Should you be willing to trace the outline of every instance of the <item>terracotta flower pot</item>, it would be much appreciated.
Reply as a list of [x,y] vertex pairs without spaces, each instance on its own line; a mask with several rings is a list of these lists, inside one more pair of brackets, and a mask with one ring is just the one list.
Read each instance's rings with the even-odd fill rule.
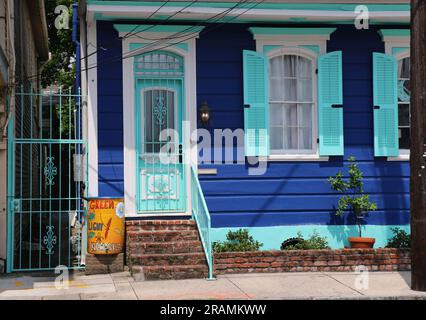
[[375,238],[356,237],[349,237],[348,239],[352,248],[373,248],[375,242]]

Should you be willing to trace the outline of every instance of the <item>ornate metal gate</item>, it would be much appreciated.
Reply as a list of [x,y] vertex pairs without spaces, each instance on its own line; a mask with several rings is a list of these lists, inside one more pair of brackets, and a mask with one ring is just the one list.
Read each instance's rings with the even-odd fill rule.
[[21,271],[50,270],[60,265],[72,268],[82,267],[82,239],[84,224],[84,205],[81,196],[87,184],[86,145],[85,141],[76,137],[76,111],[80,108],[81,95],[59,89],[40,92],[33,92],[30,87],[27,91],[22,87],[15,100],[15,118],[9,132],[9,178],[8,245],[8,272]]

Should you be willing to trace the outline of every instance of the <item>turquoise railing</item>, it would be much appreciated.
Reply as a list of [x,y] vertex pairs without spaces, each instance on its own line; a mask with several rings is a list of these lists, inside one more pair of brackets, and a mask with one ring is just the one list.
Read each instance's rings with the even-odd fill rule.
[[194,168],[191,168],[191,190],[192,212],[193,218],[197,224],[201,240],[206,257],[207,262],[208,266],[208,279],[213,279],[213,257],[211,237],[211,220],[209,211],[205,201],[204,195],[199,182],[197,174]]

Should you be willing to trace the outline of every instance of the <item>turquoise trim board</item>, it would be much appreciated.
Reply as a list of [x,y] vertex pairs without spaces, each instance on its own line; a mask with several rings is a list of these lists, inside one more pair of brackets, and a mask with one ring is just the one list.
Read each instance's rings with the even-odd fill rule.
[[248,30],[254,35],[311,35],[315,35],[320,36],[318,35],[328,36],[336,30],[336,28],[281,28],[269,27],[265,28],[257,27],[252,27]]
[[[305,3],[261,3],[255,8],[260,9],[277,9],[300,10],[310,10],[327,11],[331,10],[340,11],[354,11],[358,4],[327,4]],[[181,2],[171,1],[163,5],[166,7],[184,7],[191,4],[191,7],[228,8],[235,6],[235,3],[231,2],[198,2],[192,3],[189,1]],[[159,3],[157,2],[143,1],[129,1],[87,0],[87,5],[128,6],[153,6],[158,7]],[[370,4],[368,7],[370,11],[410,11],[410,4]],[[252,7],[253,3],[244,3],[238,6],[243,9]]]
[[[311,19],[309,20],[305,17],[291,17],[287,19],[280,18],[278,19],[267,19],[263,20],[255,19],[247,19],[239,17],[238,19],[234,19],[231,17],[227,17],[223,18],[218,18],[214,23],[228,23],[231,18],[233,23],[247,23],[271,22],[290,23],[298,24],[300,25],[316,23],[331,25],[353,25],[353,19],[341,20],[336,20],[324,22],[325,21]],[[142,20],[138,17],[116,14],[118,15],[105,15],[100,12],[94,12],[94,20],[105,21],[112,21],[116,22],[125,20],[139,22]],[[409,26],[409,22],[393,21],[377,21],[371,18],[370,25],[389,25],[396,26],[394,25]],[[171,18],[172,14],[170,15],[156,15],[149,19],[149,23],[155,22],[158,23],[162,23],[168,20],[173,21]],[[185,18],[177,20],[181,23],[203,23],[206,19]]]
[[[300,45],[298,47],[310,50],[311,51],[318,55],[320,54],[320,47],[317,45]],[[278,45],[264,45],[263,48],[263,53],[266,54],[267,54],[273,50],[280,48],[284,48],[284,46]],[[290,48],[288,47],[287,47],[285,48]]]
[[[339,249],[349,245],[347,238],[350,236],[358,236],[358,227],[354,225],[338,226],[312,225],[303,225],[299,226],[285,226],[263,227],[248,227],[242,229],[248,229],[250,234],[254,239],[263,243],[262,250],[279,250],[282,242],[287,239],[292,237],[296,237],[298,232],[301,232],[304,238],[308,238],[315,231],[322,237],[326,237],[332,249]],[[376,242],[373,248],[377,248],[386,246],[388,239],[393,236],[391,228],[397,227],[407,232],[410,232],[410,225],[390,225],[386,226],[372,225],[365,225],[363,228],[363,236],[376,238]],[[212,228],[211,231],[212,242],[226,240],[226,234],[230,231],[235,231],[241,228]]]
[[392,50],[392,54],[395,55],[405,52],[408,53],[410,49],[409,47],[393,47]]
[[114,24],[114,28],[119,32],[129,32],[133,33],[142,32],[158,33],[165,32],[171,32],[192,33],[197,33],[203,30],[204,28],[203,26],[183,25],[147,25],[125,24]]
[[[145,47],[145,46],[152,45],[152,43],[130,43],[129,48],[130,51]],[[176,43],[178,44],[173,44],[168,47],[174,47],[179,48],[187,52],[188,52],[189,48],[188,44],[186,43]],[[166,44],[164,44],[161,46],[166,46]],[[143,54],[142,52],[141,54]]]
[[379,34],[383,37],[410,37],[410,29],[381,29],[380,31],[379,29]]

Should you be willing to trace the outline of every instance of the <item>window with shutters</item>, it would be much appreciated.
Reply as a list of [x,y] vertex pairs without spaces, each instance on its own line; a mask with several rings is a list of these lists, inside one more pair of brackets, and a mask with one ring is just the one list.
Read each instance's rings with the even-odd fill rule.
[[398,135],[400,154],[409,154],[410,146],[410,57],[404,57],[398,60]]
[[270,144],[271,154],[296,155],[317,154],[316,98],[316,62],[314,58],[291,52],[286,52],[282,50],[277,55],[269,56],[269,84],[270,132]]

